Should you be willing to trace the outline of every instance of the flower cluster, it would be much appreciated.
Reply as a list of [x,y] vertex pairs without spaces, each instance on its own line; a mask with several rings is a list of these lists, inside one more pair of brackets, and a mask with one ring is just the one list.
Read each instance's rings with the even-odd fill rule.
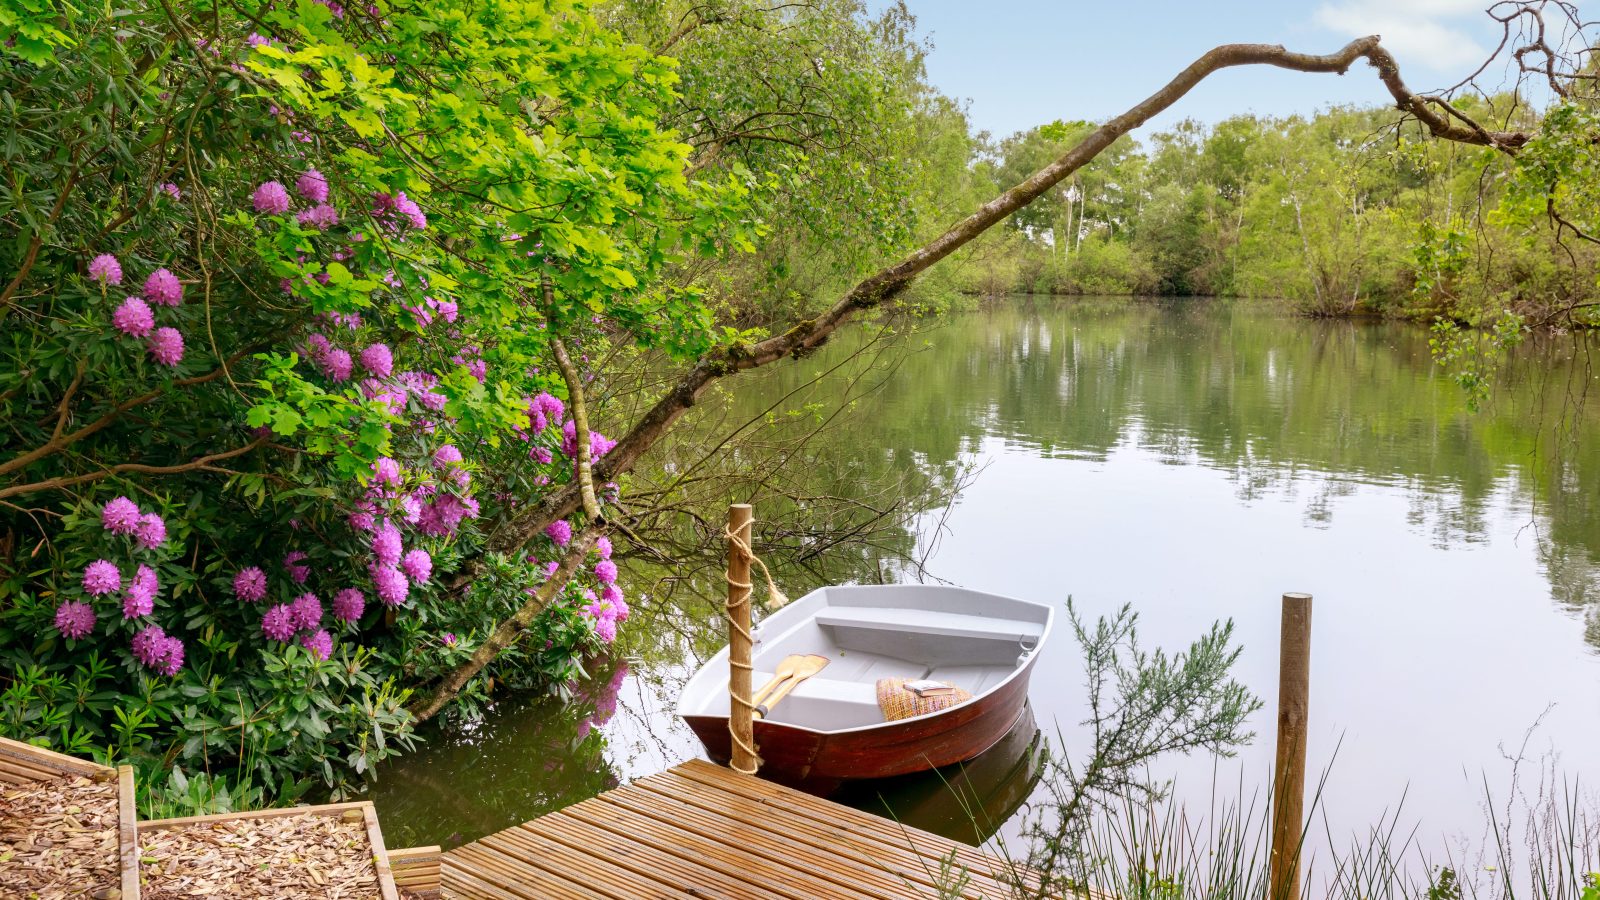
[[[157,364],[172,367],[181,362],[184,354],[184,342],[181,332],[171,327],[157,327],[151,304],[175,308],[183,302],[183,284],[169,269],[163,267],[153,271],[145,281],[142,296],[127,296],[110,315],[113,326],[125,335],[145,341],[147,352]],[[106,287],[122,283],[123,272],[120,262],[111,254],[100,254],[89,265],[89,278],[100,285],[103,292]]]
[[[157,571],[145,563],[136,563],[131,577],[124,582],[123,571],[113,560],[102,558],[90,562],[81,572],[81,588],[89,600],[66,600],[57,607],[54,622],[56,629],[65,637],[76,640],[86,637],[94,630],[98,617],[93,605],[96,599],[121,594],[122,620],[139,620],[153,615],[160,586]],[[130,550],[135,553],[157,550],[167,541],[165,520],[155,512],[145,512],[129,497],[119,495],[101,506],[99,519],[102,530],[113,536],[131,538]],[[167,635],[158,626],[147,626],[134,637],[131,648],[136,659],[153,670],[170,677],[182,668],[184,652],[182,640]]]
[[148,668],[170,677],[182,669],[184,657],[184,646],[181,640],[168,636],[160,626],[152,625],[140,630],[132,640],[132,652],[136,659]]

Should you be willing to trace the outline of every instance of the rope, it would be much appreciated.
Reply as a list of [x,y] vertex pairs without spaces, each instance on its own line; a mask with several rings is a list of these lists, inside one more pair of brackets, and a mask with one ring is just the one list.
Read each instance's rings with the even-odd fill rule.
[[[752,632],[732,615],[737,608],[749,606],[754,583],[735,581],[730,571],[724,573],[727,583],[738,591],[731,591],[725,607],[725,615],[730,626],[753,647],[754,639]],[[768,584],[769,594],[775,607],[784,605],[789,601],[777,588],[767,567],[753,551],[747,541],[725,526],[724,535],[730,544],[752,563],[760,568]],[[730,760],[730,767],[746,775],[755,775],[759,767],[759,758],[757,748],[732,731],[730,726],[730,737],[735,745],[746,752],[750,758],[757,760],[757,764],[746,769]],[[730,699],[754,714],[758,708],[750,698],[738,696],[730,690]],[[729,658],[730,671],[735,667],[753,673],[753,664],[733,661],[731,651]],[[742,598],[736,602],[732,598],[736,592]]]

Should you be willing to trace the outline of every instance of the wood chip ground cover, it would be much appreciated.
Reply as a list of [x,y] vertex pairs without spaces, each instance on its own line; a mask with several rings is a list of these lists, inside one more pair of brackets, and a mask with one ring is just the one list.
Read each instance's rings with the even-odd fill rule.
[[196,898],[311,900],[376,900],[381,897],[376,866],[363,818],[358,813],[352,817],[309,814],[208,822],[140,832],[141,890],[142,900],[184,900]]
[[64,900],[68,898],[111,898],[119,895],[118,793],[115,782],[97,783],[81,776],[66,776],[27,784],[0,786],[0,898],[26,898],[30,900]]

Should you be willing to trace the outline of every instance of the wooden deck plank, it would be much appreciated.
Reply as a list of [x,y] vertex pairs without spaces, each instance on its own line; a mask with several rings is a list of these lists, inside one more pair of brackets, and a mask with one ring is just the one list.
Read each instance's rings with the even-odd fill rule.
[[[915,900],[938,895],[941,860],[949,858],[969,874],[964,897],[997,900],[1011,896],[1019,868],[970,846],[700,761],[691,761],[443,854],[439,873],[443,897],[482,900],[892,900]],[[1037,886],[1037,875],[1024,880]]]
[[[837,853],[847,859],[881,868],[903,883],[911,883],[932,889],[937,881],[938,864],[906,842],[896,844],[862,841],[840,841],[838,832],[778,804],[765,803],[726,792],[717,792],[697,782],[678,777],[669,772],[660,777],[638,782],[644,789],[712,811],[720,810],[724,815],[752,827],[781,833],[804,842],[820,853]],[[1009,883],[1002,884],[979,873],[972,873],[976,886],[1009,891]]]
[[[697,781],[716,790],[777,805],[814,820],[835,831],[878,844],[900,847],[910,846],[929,861],[936,872],[940,858],[953,852],[955,861],[974,874],[1008,885],[1012,883],[1014,871],[1022,872],[1020,867],[982,852],[972,846],[823,800],[761,779],[740,776],[732,771],[701,760],[692,760],[675,767],[667,773]],[[1028,878],[1029,884],[1036,884],[1036,878]]]
[[489,900],[608,900],[604,896],[587,889],[577,882],[584,877],[582,872],[569,873],[565,876],[557,876],[477,844],[471,844],[446,853],[441,871],[445,896]]
[[726,834],[709,837],[674,828],[605,801],[602,794],[599,803],[571,807],[566,811],[573,817],[593,826],[633,835],[664,853],[719,870],[728,875],[744,878],[756,886],[770,885],[774,895],[799,900],[853,900],[861,895],[848,893],[832,882],[814,876],[803,870],[768,860],[747,851],[741,844],[739,835]]
[[695,897],[719,900],[783,900],[784,896],[711,868],[661,853],[653,846],[613,832],[595,829],[582,822],[557,813],[520,827],[527,830],[536,825],[542,834],[580,852],[604,853],[618,864],[665,881]]
[[485,837],[483,842],[521,858],[534,860],[550,871],[558,872],[584,871],[589,886],[619,900],[672,900],[694,896],[664,883],[658,873],[634,870],[616,864],[592,848],[584,851],[521,828],[515,828]]
[[633,793],[618,791],[605,795],[608,801],[663,822],[704,834],[725,834],[736,838],[742,850],[803,871],[833,882],[846,891],[854,887],[878,891],[891,895],[905,890],[906,883],[881,866],[847,851],[847,844],[839,843],[833,851],[800,841],[793,837],[717,813],[712,813],[672,797],[641,788]]

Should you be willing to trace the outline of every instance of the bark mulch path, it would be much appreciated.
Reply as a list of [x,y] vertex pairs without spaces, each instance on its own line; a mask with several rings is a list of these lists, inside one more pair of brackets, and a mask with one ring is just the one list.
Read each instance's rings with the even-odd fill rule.
[[98,783],[82,776],[65,776],[21,785],[0,785],[0,897],[33,900],[64,900],[68,898],[97,898],[109,900],[120,896],[118,789],[116,782]]
[[353,816],[305,814],[255,819],[246,818],[171,827],[140,832],[141,900],[186,900],[190,898],[315,900],[378,900],[381,896],[371,842],[359,812]]

